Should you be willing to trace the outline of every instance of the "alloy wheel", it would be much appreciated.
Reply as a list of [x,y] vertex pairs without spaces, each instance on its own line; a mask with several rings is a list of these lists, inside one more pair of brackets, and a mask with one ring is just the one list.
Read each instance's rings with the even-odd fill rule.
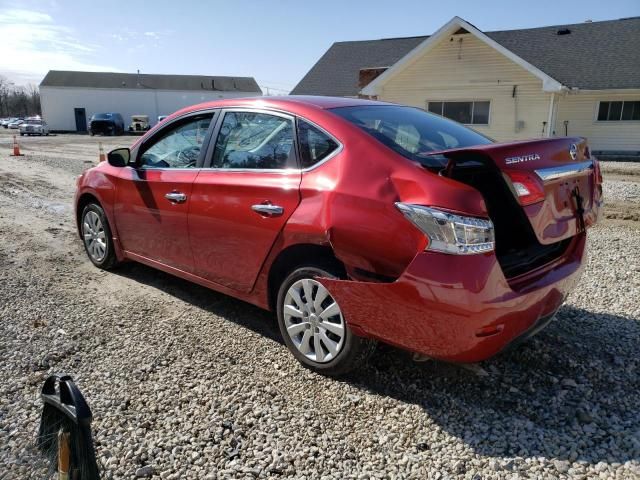
[[82,226],[83,239],[88,253],[94,261],[99,263],[105,258],[107,251],[106,234],[101,220],[98,214],[94,210],[90,210],[84,215]]
[[331,296],[326,288],[316,280],[305,278],[294,282],[289,288],[284,300],[283,313],[285,326],[288,334],[297,350],[310,360],[320,363],[326,363],[337,357],[344,345],[346,328],[342,313],[338,304]]

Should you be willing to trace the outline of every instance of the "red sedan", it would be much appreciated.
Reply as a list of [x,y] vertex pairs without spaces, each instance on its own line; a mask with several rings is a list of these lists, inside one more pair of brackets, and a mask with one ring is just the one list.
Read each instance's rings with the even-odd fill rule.
[[84,173],[78,181],[75,201],[78,229],[91,262],[105,270],[127,260],[140,262],[276,312],[283,338],[295,357],[306,366],[327,374],[341,374],[364,363],[379,340],[434,358],[459,362],[476,362],[490,357],[512,342],[534,334],[549,322],[579,278],[585,259],[586,229],[597,221],[602,194],[600,169],[583,138],[560,138],[498,144],[461,125],[419,109],[379,102],[340,98],[295,97],[236,99],[198,105],[176,112],[138,140],[132,148],[113,150],[106,161]]

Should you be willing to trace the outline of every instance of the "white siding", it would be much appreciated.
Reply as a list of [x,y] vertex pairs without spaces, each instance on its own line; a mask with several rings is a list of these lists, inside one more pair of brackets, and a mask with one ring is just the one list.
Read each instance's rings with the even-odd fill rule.
[[95,113],[116,112],[122,114],[127,129],[132,115],[141,114],[148,115],[152,125],[156,124],[158,115],[168,115],[184,107],[203,102],[227,98],[256,96],[260,94],[253,92],[190,91],[149,90],[135,89],[101,89],[66,87],[50,87],[44,86],[40,88],[42,112],[43,119],[47,122],[52,130],[76,131],[74,108],[85,108],[87,120]]
[[[491,100],[489,126],[473,125],[474,129],[499,141],[529,138],[542,136],[543,122],[548,121],[551,94],[542,91],[542,81],[469,33],[448,36],[424,55],[388,81],[383,87],[380,99],[424,108],[427,100]],[[517,131],[516,120],[524,121],[524,128]],[[517,86],[515,99],[512,91]]]
[[640,101],[640,90],[624,93],[610,93],[606,91],[590,93],[566,94],[558,98],[556,118],[556,135],[565,136],[564,120],[568,120],[567,130],[569,136],[582,136],[587,137],[589,144],[593,150],[624,151],[640,151],[640,121],[614,121],[600,122],[596,121],[598,101],[618,101],[623,100]]

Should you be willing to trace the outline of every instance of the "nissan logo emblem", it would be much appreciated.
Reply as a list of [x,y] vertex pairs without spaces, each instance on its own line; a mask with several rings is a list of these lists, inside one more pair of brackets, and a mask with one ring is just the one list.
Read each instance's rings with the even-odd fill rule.
[[569,153],[572,160],[576,160],[577,156],[577,147],[575,143],[572,143],[569,149]]

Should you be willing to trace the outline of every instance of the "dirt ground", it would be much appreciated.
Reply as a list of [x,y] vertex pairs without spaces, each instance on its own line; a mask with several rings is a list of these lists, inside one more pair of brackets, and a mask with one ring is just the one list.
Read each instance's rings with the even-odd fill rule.
[[525,346],[478,366],[463,368],[432,362],[415,364],[402,352],[383,347],[365,372],[344,382],[322,378],[298,366],[280,341],[272,316],[251,306],[140,265],[128,265],[118,272],[103,272],[90,265],[75,230],[72,203],[76,176],[97,163],[99,142],[106,150],[132,144],[136,137],[94,137],[68,134],[18,139],[25,157],[9,157],[13,132],[0,128],[0,379],[0,466],[0,478],[40,478],[33,444],[40,408],[38,389],[47,374],[63,370],[75,376],[93,408],[98,458],[106,479],[155,475],[159,478],[402,478],[544,478],[572,477],[639,478],[640,436],[638,355],[640,270],[640,164],[604,163],[606,210],[601,223],[591,231],[589,265],[580,285],[550,327]]

